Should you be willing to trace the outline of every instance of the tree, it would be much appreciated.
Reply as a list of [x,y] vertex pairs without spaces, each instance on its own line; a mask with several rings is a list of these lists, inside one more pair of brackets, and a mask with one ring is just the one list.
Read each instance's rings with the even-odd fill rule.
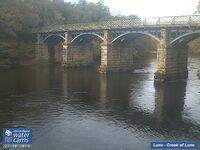
[[0,1],[0,34],[1,32],[0,36],[5,38],[5,37],[9,36],[14,37],[16,37],[16,32],[21,30],[22,29],[22,25],[23,17],[20,10],[21,2],[21,0],[9,0],[5,1]]
[[199,14],[200,12],[200,1],[199,1],[196,12],[195,13],[195,14]]

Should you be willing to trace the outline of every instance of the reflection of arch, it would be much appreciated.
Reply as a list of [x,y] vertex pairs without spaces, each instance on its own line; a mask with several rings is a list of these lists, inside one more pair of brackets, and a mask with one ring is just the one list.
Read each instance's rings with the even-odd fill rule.
[[158,42],[160,42],[159,38],[158,38],[155,36],[151,34],[143,32],[128,32],[123,34],[122,34],[117,37],[114,39],[113,39],[112,43],[114,43],[120,39],[128,35],[144,35],[149,37],[153,39]]
[[77,41],[79,39],[84,38],[82,39],[86,38],[84,39],[89,38],[97,37],[103,41],[105,39],[103,37],[95,33],[83,33],[78,35],[73,39],[72,39],[71,43],[73,43]]
[[52,34],[48,36],[43,40],[44,43],[51,39],[56,38],[57,38],[64,42],[65,40],[65,39],[62,35],[56,34]]
[[196,31],[198,32],[187,33],[180,36],[176,38],[170,42],[170,45],[174,46],[179,45],[185,45],[191,41],[197,38],[198,37],[200,37],[200,31]]

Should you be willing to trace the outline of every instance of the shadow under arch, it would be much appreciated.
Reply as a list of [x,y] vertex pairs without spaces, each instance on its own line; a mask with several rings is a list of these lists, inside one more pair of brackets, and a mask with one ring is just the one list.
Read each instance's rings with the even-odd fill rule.
[[48,36],[43,40],[44,43],[48,43],[52,42],[57,43],[59,41],[60,42],[64,42],[65,40],[65,38],[61,35],[56,34],[52,34]]
[[69,60],[71,60],[70,64],[71,66],[80,67],[80,66],[85,67],[92,67],[99,68],[99,67],[101,64],[101,44],[104,40],[102,36],[96,33],[82,33],[78,35],[71,40],[71,43],[69,47],[69,54],[71,54]]
[[50,63],[61,63],[62,61],[62,51],[63,47],[62,43],[66,40],[65,39],[62,35],[57,34],[53,34],[48,36],[47,36],[43,41],[45,45],[47,45],[48,48],[49,60]]
[[76,36],[76,37],[72,39],[71,43],[81,43],[79,42],[83,43],[84,42],[85,43],[86,41],[86,43],[90,41],[95,38],[97,38],[102,41],[105,39],[101,36],[95,33],[83,33]]
[[195,31],[197,32],[187,33],[182,35],[176,38],[170,42],[170,45],[173,47],[179,47],[183,45],[184,47],[186,45],[191,41],[199,37],[200,37],[200,31]]
[[115,49],[115,50],[119,51],[118,54],[120,56],[119,58],[122,68],[128,64],[130,67],[128,68],[136,69],[140,69],[147,65],[149,65],[148,59],[146,58],[156,58],[157,49],[157,45],[160,41],[160,39],[154,35],[146,32],[127,32],[120,35],[113,39],[111,43]]
[[160,39],[157,37],[151,34],[143,32],[128,32],[123,34],[122,34],[113,39],[111,43],[116,44],[118,42],[122,42],[126,37],[128,41],[129,39],[129,41],[134,39],[135,38],[142,37],[140,36],[145,36],[149,37],[157,42],[160,42]]

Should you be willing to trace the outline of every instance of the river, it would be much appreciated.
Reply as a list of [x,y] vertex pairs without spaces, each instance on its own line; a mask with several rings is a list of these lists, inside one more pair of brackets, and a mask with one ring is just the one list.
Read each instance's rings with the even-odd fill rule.
[[[189,80],[172,82],[166,84],[154,85],[154,74],[156,67],[156,59],[152,58],[146,59],[146,63],[143,68],[127,73],[116,73],[105,75],[100,74],[94,69],[88,68],[63,70],[59,65],[44,65],[14,69],[6,72],[0,72],[0,129],[11,127],[27,127],[33,129],[33,149],[36,150],[143,150],[150,149],[150,142],[159,141],[195,141],[200,142],[200,81],[196,75],[200,65],[200,59],[197,57],[189,57]],[[0,137],[1,142],[3,137]]]

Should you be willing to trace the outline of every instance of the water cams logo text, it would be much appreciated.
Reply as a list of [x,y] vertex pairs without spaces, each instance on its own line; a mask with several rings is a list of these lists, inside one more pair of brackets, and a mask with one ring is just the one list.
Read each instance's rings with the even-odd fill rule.
[[32,146],[32,129],[28,128],[3,128],[3,147],[5,148],[18,147],[23,148],[27,148]]

